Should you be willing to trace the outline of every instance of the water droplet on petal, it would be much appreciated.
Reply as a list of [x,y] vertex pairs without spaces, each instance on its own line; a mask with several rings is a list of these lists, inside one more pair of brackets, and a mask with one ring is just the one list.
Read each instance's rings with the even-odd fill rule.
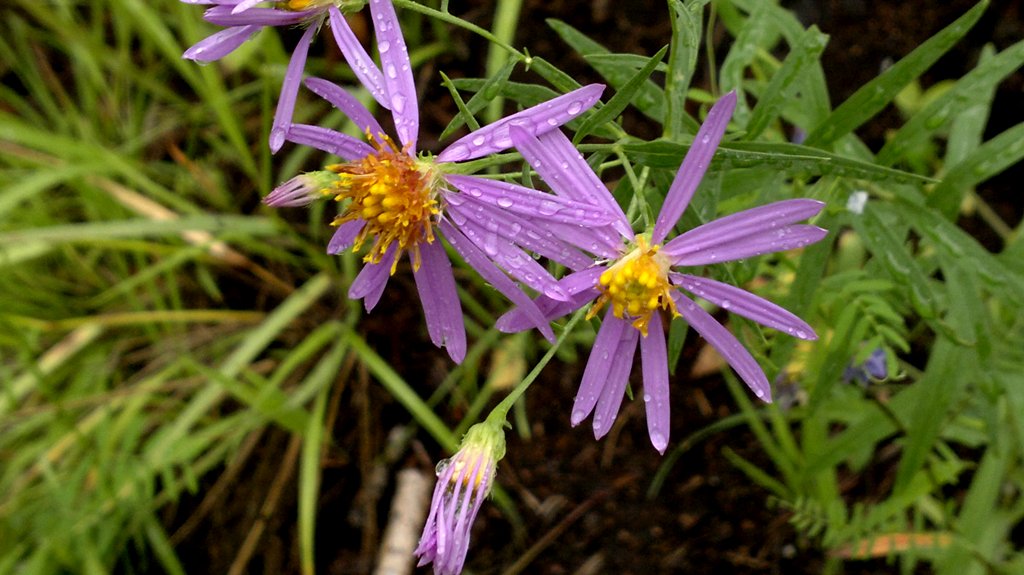
[[383,40],[378,43],[378,49],[380,54],[386,54],[390,48],[390,44],[387,40]]
[[389,78],[394,80],[397,76],[397,72],[396,67],[392,64],[388,64],[386,68],[386,72]]
[[286,136],[286,129],[279,127],[272,129],[269,139],[269,145],[271,150],[275,152],[283,146]]
[[549,200],[542,200],[538,207],[538,211],[540,214],[548,216],[556,214],[559,211],[560,207],[556,202]]
[[730,300],[723,300],[721,303],[721,307],[726,310],[730,309],[730,308],[732,304]]
[[643,398],[644,402],[648,403],[653,400],[652,399],[651,395],[647,394],[644,394]]
[[482,194],[482,191],[478,188],[472,188],[468,191],[471,196],[479,198]]
[[509,198],[504,196],[497,199],[497,203],[500,207],[504,208],[508,208],[513,205],[513,201]]
[[403,113],[407,98],[404,95],[395,93],[391,98],[392,109],[399,114]]
[[482,146],[486,141],[486,140],[485,136],[481,134],[473,138],[472,143],[476,146]]
[[435,470],[436,476],[440,477],[443,472],[448,468],[451,463],[451,459],[443,459],[436,464]]
[[571,417],[571,425],[574,426],[578,425],[582,420],[586,418],[587,413],[581,409],[576,409],[578,410],[573,410]]
[[547,119],[547,124],[550,126],[554,127],[558,125],[558,121],[555,117],[551,117]]
[[710,135],[708,134],[706,134],[702,137],[701,142],[703,144],[708,144],[710,140]]
[[571,103],[567,110],[570,115],[575,115],[581,112],[583,106],[582,102],[576,101]]
[[659,452],[663,452],[667,444],[667,439],[659,432],[651,432],[650,437],[652,444]]

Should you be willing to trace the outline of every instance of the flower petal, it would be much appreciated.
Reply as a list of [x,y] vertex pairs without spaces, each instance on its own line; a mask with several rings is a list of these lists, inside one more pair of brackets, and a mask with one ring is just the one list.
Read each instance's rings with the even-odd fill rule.
[[742,379],[759,398],[767,402],[771,402],[771,387],[761,368],[751,354],[725,327],[720,324],[707,312],[681,293],[673,292],[672,296],[677,308],[686,321],[706,340],[739,375]]
[[341,52],[353,72],[362,85],[366,88],[377,102],[387,109],[392,108],[387,98],[383,75],[372,59],[363,47],[337,6],[331,5],[329,9],[329,15],[332,33]]
[[773,303],[737,287],[710,279],[684,274],[673,274],[673,282],[694,294],[707,300],[726,310],[752,320],[768,327],[782,331],[800,339],[811,340],[817,339],[815,332],[808,324],[792,313]]
[[446,348],[452,360],[458,364],[462,362],[466,353],[466,336],[461,306],[450,261],[439,240],[431,243],[420,243],[419,248],[421,262],[418,270],[414,269],[414,277],[421,301],[431,340],[437,346]]
[[462,257],[465,261],[496,289],[515,304],[524,310],[544,336],[551,342],[555,342],[554,333],[544,316],[531,299],[524,293],[475,246],[456,227],[446,220],[441,220],[439,227],[452,246]]
[[250,39],[253,34],[262,27],[256,26],[238,26],[222,30],[198,42],[186,50],[183,54],[182,58],[200,62],[210,62],[220,59],[233,51],[246,41]]
[[[528,219],[485,204],[468,201],[469,196],[462,194],[446,195],[447,206],[445,211],[447,215],[458,228],[471,219],[489,225],[493,221],[497,227],[497,233],[527,250],[573,269],[579,269],[593,264],[591,259],[570,245],[572,239],[576,237],[570,232],[555,234],[548,226],[542,227]],[[569,237],[569,243],[562,240]]]
[[371,112],[357,99],[342,87],[321,78],[312,77],[305,80],[305,84],[309,89],[329,102],[336,108],[344,113],[364,134],[368,132],[373,136],[382,139],[385,133]]
[[611,223],[615,216],[589,204],[585,204],[511,183],[471,176],[449,175],[444,179],[467,194],[474,200],[507,210],[527,217],[534,221],[543,220],[587,226],[601,226]]
[[824,208],[825,203],[810,199],[794,199],[776,202],[746,210],[717,219],[697,227],[671,240],[664,246],[663,253],[675,258],[753,236],[762,235],[769,235],[783,227],[814,216]]
[[465,236],[486,254],[494,262],[514,278],[538,292],[551,298],[562,301],[568,300],[569,296],[547,270],[537,262],[528,254],[505,238],[499,235],[497,224],[492,220],[485,226],[471,219],[458,228]]
[[236,26],[255,25],[263,27],[270,26],[289,26],[301,23],[312,15],[315,11],[307,11],[297,12],[264,8],[253,8],[237,14],[228,6],[218,6],[208,9],[204,14],[203,19],[213,24],[221,26]]
[[[545,318],[549,322],[569,314],[575,311],[594,300],[600,294],[595,289],[575,296],[570,296],[570,301],[560,301],[542,296],[534,300],[535,305],[540,309]],[[501,316],[494,326],[502,333],[517,333],[531,329],[535,326],[535,319],[518,308],[513,308]]]
[[242,0],[236,4],[233,10],[233,13],[239,13],[243,11],[248,10],[252,8],[265,0]]
[[613,316],[610,309],[604,321],[613,321],[625,324],[620,336],[618,347],[613,355],[614,359],[607,374],[607,379],[594,412],[593,427],[595,438],[600,439],[610,431],[617,417],[629,379],[638,339],[640,333],[627,322]]
[[352,245],[355,239],[365,226],[366,222],[362,218],[345,222],[339,225],[328,244],[326,252],[331,255],[338,255]]
[[628,220],[620,207],[608,190],[565,134],[559,129],[552,130],[539,136],[535,136],[518,126],[512,126],[509,131],[516,148],[557,195],[600,207],[614,216],[613,226],[623,237],[632,240],[634,235]]
[[[571,298],[567,301],[558,301],[542,296],[534,300],[537,306],[549,321],[562,317],[582,307],[596,298],[601,293],[597,288],[599,276],[605,269],[600,267],[593,267],[582,271],[570,274],[561,279],[559,283],[561,287]],[[507,333],[515,333],[531,329],[533,324],[528,316],[516,307],[501,316],[496,323],[497,330]]]
[[691,266],[730,261],[807,246],[820,240],[827,236],[827,230],[815,226],[798,224],[758,233],[751,236],[735,239],[727,243],[713,243],[697,251],[677,257],[672,257],[672,265]]
[[616,355],[624,330],[632,328],[628,323],[615,317],[610,310],[606,314],[596,336],[579,388],[575,397],[570,419],[571,424],[575,427],[591,414],[604,392],[604,388],[608,385],[608,381],[613,365],[618,359]]
[[591,84],[509,116],[476,130],[452,143],[436,157],[438,162],[458,162],[481,157],[510,148],[512,144],[509,128],[514,125],[519,126],[534,134],[540,134],[555,129],[577,117],[596,103],[604,89],[604,85]]
[[292,124],[288,131],[288,140],[295,143],[312,147],[341,157],[349,161],[353,161],[374,153],[374,149],[364,142],[342,133],[322,127],[303,124]]
[[419,113],[417,96],[407,49],[394,8],[390,0],[371,0],[370,7],[380,57],[385,89],[399,139],[404,146],[408,146],[410,154],[415,155],[417,137],[419,126]]
[[704,123],[698,131],[691,146],[686,155],[668,192],[655,224],[651,239],[652,244],[660,244],[675,225],[682,215],[703,177],[726,129],[737,101],[736,92],[730,92],[717,101],[710,111]]
[[348,298],[353,299],[363,299],[365,308],[368,313],[375,307],[379,300],[390,276],[390,271],[396,256],[396,244],[392,244],[387,250],[379,263],[367,263],[353,281],[348,292]]
[[656,313],[651,316],[648,326],[648,335],[640,337],[643,383],[643,399],[645,403],[648,430],[652,445],[663,455],[671,432],[668,361],[665,335],[660,314]]
[[269,139],[269,143],[272,153],[276,153],[284,144],[292,119],[296,100],[311,41],[315,32],[315,27],[310,26],[302,36],[295,48],[287,68],[272,125]]

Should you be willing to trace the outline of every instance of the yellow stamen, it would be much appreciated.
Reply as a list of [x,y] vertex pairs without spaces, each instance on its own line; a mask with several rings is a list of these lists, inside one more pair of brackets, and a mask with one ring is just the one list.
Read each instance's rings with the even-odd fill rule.
[[598,282],[602,292],[588,313],[588,319],[597,314],[607,303],[611,302],[613,314],[620,319],[632,319],[631,324],[646,337],[651,315],[659,308],[669,311],[675,316],[679,315],[671,296],[672,288],[668,280],[669,259],[659,253],[660,245],[649,246],[646,236],[637,236],[637,248],[608,267],[601,275]]
[[391,273],[395,271],[399,258],[405,250],[412,254],[414,269],[418,269],[421,260],[419,250],[420,242],[432,243],[434,239],[432,227],[434,217],[439,213],[434,170],[431,166],[412,157],[404,150],[399,150],[387,135],[376,139],[367,133],[377,151],[357,161],[327,166],[328,170],[339,175],[332,188],[322,192],[340,202],[348,199],[348,204],[334,220],[333,226],[358,219],[365,220],[365,226],[355,240],[353,250],[359,250],[366,238],[372,238],[373,244],[363,261],[378,264],[392,244],[398,245]]

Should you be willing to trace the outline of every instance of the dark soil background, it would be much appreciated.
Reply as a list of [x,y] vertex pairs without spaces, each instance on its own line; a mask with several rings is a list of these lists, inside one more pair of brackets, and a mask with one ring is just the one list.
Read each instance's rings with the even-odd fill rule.
[[[553,362],[526,396],[532,437],[525,441],[512,432],[498,476],[525,521],[526,532],[517,535],[493,503],[486,503],[477,521],[466,570],[483,574],[501,573],[539,542],[547,542],[523,572],[544,574],[749,573],[819,574],[824,553],[795,533],[786,511],[768,505],[768,492],[753,484],[721,455],[726,447],[767,470],[772,468],[751,434],[742,429],[715,435],[689,449],[672,468],[660,494],[651,501],[644,494],[663,460],[649,444],[641,402],[626,402],[613,431],[600,442],[594,441],[588,422],[573,430],[568,417],[583,365]],[[321,572],[335,574],[370,573],[399,469],[410,465],[430,469],[444,454],[434,444],[414,438],[388,463],[379,457],[408,422],[408,414],[364,373],[356,369],[343,373],[329,409],[334,425],[319,498],[317,561]],[[215,476],[194,496],[167,512],[167,523],[189,572],[226,573],[257,522],[263,529],[255,538],[256,549],[246,573],[298,573],[295,475],[281,471],[295,460],[287,434],[271,428],[252,445],[213,508],[200,508],[202,498],[218,485]],[[823,59],[834,105],[967,10],[974,1],[787,1],[806,24],[816,24],[832,37]],[[546,18],[561,18],[616,51],[650,55],[669,41],[670,25],[664,0],[526,0],[515,44],[550,60],[583,83],[601,79],[545,25]],[[434,391],[452,364],[427,339],[410,273],[395,275],[376,311],[359,324],[368,340],[425,397]],[[688,435],[735,412],[724,383],[717,377],[694,379],[686,372],[704,342],[691,337],[672,385],[673,449]],[[976,63],[981,46],[991,41],[1000,50],[1024,36],[1020,2],[994,2],[970,36],[922,79],[926,86],[944,78],[959,78]],[[451,76],[479,77],[486,44],[456,29],[451,40],[462,48],[421,70],[424,145],[447,124],[454,110],[445,91],[434,82],[438,68]],[[898,456],[875,461],[866,474],[841,478],[848,497],[864,501],[885,496]],[[987,138],[1024,120],[1023,80],[1020,72],[1001,86]],[[985,185],[982,194],[1011,225],[1020,220],[1020,203],[1011,201],[1011,184],[1023,176],[1019,166]],[[902,123],[897,111],[890,108],[859,132],[875,150],[890,130]],[[492,3],[476,0],[452,9],[484,27],[490,27]],[[896,566],[880,560],[848,563],[844,572],[859,574],[892,573]],[[1002,247],[970,217],[962,222],[994,250]],[[459,422],[462,410],[442,408],[439,414],[450,423]],[[643,137],[657,134],[638,119],[630,128]],[[720,30],[715,38],[724,52],[728,38]],[[699,72],[695,84],[708,84]]]

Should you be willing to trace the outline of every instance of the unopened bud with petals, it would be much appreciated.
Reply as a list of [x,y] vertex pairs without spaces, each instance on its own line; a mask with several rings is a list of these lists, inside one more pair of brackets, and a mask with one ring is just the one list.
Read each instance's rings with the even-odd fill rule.
[[462,570],[469,546],[472,524],[483,502],[492,488],[498,461],[505,455],[505,443],[504,434],[500,426],[485,421],[470,428],[466,434],[458,452],[452,457],[439,463],[437,467],[438,480],[434,490],[429,516],[415,554],[419,557],[419,566],[433,562],[435,575],[458,575]]

